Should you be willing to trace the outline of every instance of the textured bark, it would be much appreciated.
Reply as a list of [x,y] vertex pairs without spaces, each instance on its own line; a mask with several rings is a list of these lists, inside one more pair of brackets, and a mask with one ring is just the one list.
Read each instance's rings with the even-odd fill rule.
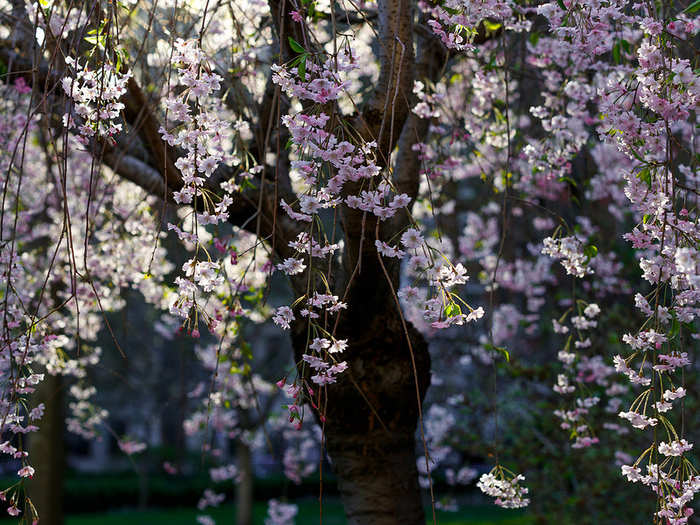
[[[425,520],[417,474],[415,433],[419,414],[418,407],[430,383],[430,359],[424,338],[409,324],[410,348],[398,314],[392,307],[393,298],[385,296],[381,298],[369,295],[362,303],[351,304],[339,327],[337,337],[348,339],[349,347],[344,356],[350,367],[335,384],[326,389],[327,400],[324,426],[327,450],[339,481],[339,486],[349,525],[425,525]],[[294,345],[298,359],[305,348],[306,338],[303,322],[295,326]],[[412,353],[415,359],[415,371],[413,364]]]
[[416,465],[415,442],[404,434],[388,434],[384,432],[379,432],[362,436],[338,437],[329,442],[329,452],[333,461],[334,468],[339,480],[339,485],[349,525],[426,525]]
[[45,412],[39,426],[39,430],[30,436],[30,456],[32,463],[36,468],[35,474],[28,487],[29,495],[35,507],[40,512],[40,525],[60,525],[64,524],[63,503],[63,482],[65,466],[64,426],[62,378],[58,376],[46,375],[44,381],[40,383],[33,397],[37,404],[44,403],[45,407]]
[[377,4],[378,20],[378,58],[380,65],[380,73],[372,94],[366,102],[359,119],[355,123],[355,127],[366,140],[377,140],[379,163],[386,163],[409,111],[407,102],[410,98],[413,86],[414,70],[414,49],[413,28],[414,2],[410,0],[379,0]]

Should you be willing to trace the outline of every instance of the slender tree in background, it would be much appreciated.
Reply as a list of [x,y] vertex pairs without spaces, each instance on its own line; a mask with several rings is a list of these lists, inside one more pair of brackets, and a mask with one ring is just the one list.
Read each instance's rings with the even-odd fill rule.
[[29,493],[35,505],[42,510],[42,522],[48,525],[60,525],[64,523],[63,512],[63,491],[65,468],[65,463],[64,416],[62,379],[60,375],[48,375],[38,387],[32,400],[44,406],[45,413],[39,430],[31,435],[29,450],[34,463],[42,466],[28,488]]
[[[211,332],[218,340],[197,350],[214,378],[204,393],[203,408],[185,424],[193,432],[209,426],[235,433],[233,410],[263,414],[260,397],[273,395],[270,386],[252,372],[255,351],[240,338],[241,325],[269,318],[291,334],[294,367],[279,371],[279,387],[287,396],[287,432],[319,424],[321,450],[330,457],[350,524],[425,524],[420,481],[425,480],[436,516],[431,474],[448,452],[437,444],[451,422],[436,408],[425,418],[421,407],[433,375],[444,386],[452,370],[432,370],[427,338],[457,333],[472,340],[471,357],[519,368],[543,339],[556,376],[539,379],[562,398],[555,416],[576,450],[596,447],[607,433],[641,432],[649,441],[622,465],[622,475],[651,489],[658,501],[654,522],[684,524],[692,513],[690,502],[700,486],[682,416],[686,373],[690,374],[698,299],[696,114],[698,91],[694,46],[700,4],[684,2],[452,0],[440,3],[382,0],[361,3],[282,0],[211,2],[16,2],[1,5],[0,59],[3,67],[1,256],[3,279],[2,356],[4,453],[21,462],[18,483],[4,491],[10,513],[31,519],[37,512],[22,481],[42,467],[22,450],[22,437],[40,423],[41,410],[26,401],[46,371],[75,377],[68,428],[89,437],[107,416],[94,403],[84,370],[100,358],[91,342],[105,322],[104,311],[122,308],[121,288],[137,288],[190,338]],[[523,507],[530,501],[516,462],[505,465],[497,406],[487,417],[492,468],[477,484],[502,507]],[[173,281],[162,244],[167,231],[176,236],[190,255]],[[293,298],[282,306],[269,306],[270,290],[283,285],[283,274]],[[123,440],[124,452],[137,453],[140,444]],[[447,406],[468,405],[455,392]]]

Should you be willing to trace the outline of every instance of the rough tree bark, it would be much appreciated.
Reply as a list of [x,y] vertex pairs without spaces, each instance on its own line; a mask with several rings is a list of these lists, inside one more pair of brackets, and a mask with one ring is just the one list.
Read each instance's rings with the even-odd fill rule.
[[[425,340],[411,325],[407,325],[411,343],[410,349],[398,314],[388,297],[372,297],[365,303],[349,305],[349,315],[339,324],[338,337],[347,338],[349,346],[345,356],[350,368],[337,383],[326,388],[327,402],[322,410],[325,416],[324,430],[327,450],[336,474],[349,525],[425,525],[425,520],[416,464],[416,443],[414,437],[419,414],[416,382],[421,402],[430,383],[430,358]],[[293,342],[297,359],[306,348],[306,329],[301,323],[294,330]],[[414,369],[411,353],[415,359]]]

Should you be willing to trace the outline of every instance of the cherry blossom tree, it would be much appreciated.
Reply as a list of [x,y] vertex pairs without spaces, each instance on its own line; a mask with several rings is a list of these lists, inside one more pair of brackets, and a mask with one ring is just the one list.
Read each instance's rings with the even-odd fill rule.
[[[428,487],[434,521],[436,503],[431,474],[457,445],[444,439],[459,422],[449,411],[467,402],[457,395],[423,413],[423,402],[431,382],[448,381],[455,370],[432,370],[428,341],[448,337],[471,342],[467,358],[524,369],[530,349],[548,337],[545,359],[555,373],[539,380],[562,401],[551,417],[570,437],[573,451],[595,447],[610,434],[639,433],[645,447],[625,452],[621,473],[628,481],[645,485],[657,501],[654,523],[687,524],[700,483],[683,414],[687,374],[691,373],[698,295],[697,155],[696,144],[698,86],[696,42],[699,2],[452,0],[437,3],[384,0],[373,2],[260,1],[75,3],[14,1],[2,5],[0,56],[3,67],[1,266],[4,278],[2,335],[3,452],[21,462],[17,483],[3,492],[12,515],[36,516],[22,483],[36,470],[20,438],[40,424],[42,410],[28,398],[45,373],[75,376],[69,428],[89,437],[106,418],[84,376],[101,351],[88,344],[107,323],[103,312],[123,307],[120,289],[136,288],[189,338],[211,333],[218,341],[199,350],[214,379],[189,427],[206,429],[213,409],[214,424],[235,433],[234,410],[255,410],[256,391],[272,396],[271,386],[251,371],[253,349],[240,339],[241,326],[269,319],[291,335],[294,365],[280,372],[277,386],[286,397],[286,432],[307,432],[318,424],[317,446],[332,462],[350,524],[425,524],[420,483]],[[498,388],[494,388],[492,464],[477,486],[503,507],[525,507],[533,497],[516,461],[502,461],[507,445],[498,440]],[[162,242],[167,234],[176,236],[189,257],[173,279]],[[274,500],[269,523],[288,523],[295,511]],[[284,305],[268,298],[279,287],[292,292]],[[475,476],[463,468],[447,478],[464,481]],[[218,504],[220,497],[208,491],[201,506]],[[133,454],[140,444],[124,441],[122,449]]]

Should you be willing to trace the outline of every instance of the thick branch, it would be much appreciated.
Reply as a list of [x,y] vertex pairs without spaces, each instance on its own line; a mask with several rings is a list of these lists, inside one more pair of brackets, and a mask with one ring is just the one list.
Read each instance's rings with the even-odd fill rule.
[[[409,0],[380,0],[378,4],[380,76],[376,86],[361,115],[354,123],[365,140],[376,140],[378,145],[378,165],[387,165],[391,150],[404,125],[408,112],[408,100],[412,89],[414,70],[413,31],[413,2]],[[375,243],[378,219],[373,215],[359,210],[344,208],[343,213],[343,225],[346,243],[344,254],[344,267],[347,275],[363,272],[362,281],[376,283],[381,294],[388,285],[378,264]],[[360,190],[358,184],[347,184],[345,192],[356,193]],[[392,279],[398,281],[398,271],[391,271]]]
[[136,184],[151,194],[161,196],[169,194],[165,185],[162,175],[156,170],[143,161],[132,156],[119,154],[117,151],[109,151],[102,155],[102,162],[113,170],[118,175]]
[[[398,148],[394,170],[394,180],[398,193],[404,193],[408,195],[413,203],[418,195],[421,164],[419,151],[414,150],[413,146],[418,143],[425,142],[429,129],[430,121],[411,112],[401,133],[398,143]],[[436,36],[432,33],[418,35],[418,53],[416,67],[416,79],[428,83],[434,83],[438,81],[443,73],[448,59],[448,51]],[[409,225],[409,216],[405,213],[398,213],[386,226],[383,232],[386,237],[391,237],[405,228]],[[415,97],[411,97],[412,106],[415,101]]]
[[160,123],[152,111],[147,100],[137,82],[131,77],[127,85],[127,93],[123,100],[125,105],[125,118],[138,133],[148,150],[156,168],[164,174],[168,187],[173,188],[178,188],[182,186],[182,181],[179,173],[174,164],[175,154],[163,140],[159,131]]
[[[101,153],[99,160],[112,169],[118,175],[136,184],[151,194],[172,202],[172,193],[182,188],[182,182],[174,163],[176,153],[170,150],[163,141],[159,132],[160,124],[149,102],[136,82],[132,79],[128,85],[128,92],[123,98],[126,108],[124,113],[125,119],[138,134],[147,153],[145,158],[136,157],[133,152],[141,149],[139,144],[130,143],[131,137],[118,141],[115,145],[97,144],[90,150]],[[278,165],[277,175],[283,182],[272,183],[269,176],[265,179],[259,178],[253,181],[255,187],[233,196],[235,201],[229,210],[229,222],[261,236],[274,244],[276,251],[281,258],[293,255],[287,243],[294,239],[302,229],[279,208],[279,198],[284,196],[289,203],[294,200],[288,174],[288,163],[285,156]],[[53,68],[44,62],[37,64],[7,43],[0,45],[0,57],[8,66],[8,78],[23,77],[29,85],[34,85],[35,93],[41,97],[56,93],[63,72]],[[220,191],[219,183],[234,176],[234,169],[222,165],[207,183],[207,188],[215,193]],[[264,163],[266,151],[260,149],[257,156],[260,163]]]
[[379,0],[378,5],[379,35],[378,44],[380,68],[380,75],[372,94],[355,124],[357,128],[366,140],[376,140],[379,147],[379,155],[381,163],[386,163],[391,152],[390,150],[402,128],[408,113],[407,101],[412,90],[414,69],[413,30],[413,0]]

